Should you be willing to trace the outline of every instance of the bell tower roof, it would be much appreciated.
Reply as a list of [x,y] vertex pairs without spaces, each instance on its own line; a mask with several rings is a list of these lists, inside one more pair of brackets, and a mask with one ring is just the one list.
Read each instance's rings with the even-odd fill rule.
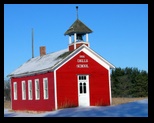
[[[68,35],[69,37],[69,51],[75,50],[76,49],[82,45],[84,44],[89,47],[90,45],[88,39],[89,32],[90,33],[93,31],[89,28],[82,22],[78,19],[78,6],[76,6],[77,14],[77,18],[76,20],[69,28],[64,34],[64,35]],[[73,36],[73,40],[72,38]]]
[[92,30],[89,28],[82,22],[78,19],[70,26],[70,28],[63,34],[66,35],[73,35],[75,33],[81,34],[92,33]]

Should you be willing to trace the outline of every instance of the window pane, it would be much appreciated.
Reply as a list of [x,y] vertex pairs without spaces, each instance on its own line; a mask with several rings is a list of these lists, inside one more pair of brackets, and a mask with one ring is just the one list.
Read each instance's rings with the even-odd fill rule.
[[37,80],[36,84],[37,82],[37,88],[39,91],[39,82]]
[[17,83],[15,81],[14,86],[14,100],[17,100]]
[[86,76],[84,76],[84,80],[86,80]]
[[30,101],[32,98],[32,81],[30,79],[28,82],[28,87],[29,99]]
[[22,81],[22,99],[25,100],[26,98],[26,88],[25,81]]
[[48,90],[46,88],[45,93],[45,98],[48,98]]
[[47,89],[47,80],[45,80],[45,89]]
[[83,76],[81,76],[82,78],[83,81]]
[[82,93],[82,83],[80,83],[80,93]]
[[39,82],[37,79],[35,82],[35,89],[36,95],[36,99],[39,99],[40,97]]
[[47,78],[43,80],[45,81],[43,82],[44,86],[44,99],[48,99],[48,82]]
[[83,84],[84,92],[85,94],[86,92],[86,83]]

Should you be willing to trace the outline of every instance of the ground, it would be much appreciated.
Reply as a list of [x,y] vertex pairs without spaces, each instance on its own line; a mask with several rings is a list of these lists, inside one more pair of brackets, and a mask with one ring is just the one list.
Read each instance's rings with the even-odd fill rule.
[[[13,111],[9,109],[4,108],[4,117],[148,117],[148,98],[140,98],[126,99],[116,98],[115,100],[113,99],[115,101],[115,105],[107,106],[97,106],[79,107],[73,107],[55,110],[51,111],[41,112],[32,111],[34,112],[24,111]],[[6,103],[9,105],[9,101],[8,104],[6,101],[5,105]],[[123,103],[123,104],[120,103],[124,102]]]
[[[116,105],[125,103],[130,102],[136,101],[139,100],[146,99],[149,97],[140,97],[136,98],[112,98],[112,105]],[[4,104],[4,108],[9,109],[11,109],[11,102],[9,101],[5,101]]]

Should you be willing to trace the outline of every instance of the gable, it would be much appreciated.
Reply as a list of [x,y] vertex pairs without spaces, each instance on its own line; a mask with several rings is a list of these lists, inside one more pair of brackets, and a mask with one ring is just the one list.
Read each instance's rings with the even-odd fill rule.
[[[68,76],[72,75],[72,77],[77,74],[93,74],[93,76],[96,72],[98,75],[102,73],[107,73],[108,75],[109,66],[106,65],[104,68],[104,66],[100,64],[95,60],[84,52],[82,51],[80,52],[71,59],[69,60],[64,64],[60,67],[58,68],[56,72],[59,73],[69,73],[69,75],[67,75]],[[62,77],[63,75],[59,75]],[[66,75],[65,75],[63,76],[66,76]]]
[[65,64],[72,59],[77,55],[82,52],[83,52],[87,55],[94,60],[103,67],[105,67],[107,69],[112,69],[116,67],[114,66],[102,57],[95,52],[85,45],[83,45],[74,51],[64,59],[52,68],[55,70],[56,70],[63,66]]

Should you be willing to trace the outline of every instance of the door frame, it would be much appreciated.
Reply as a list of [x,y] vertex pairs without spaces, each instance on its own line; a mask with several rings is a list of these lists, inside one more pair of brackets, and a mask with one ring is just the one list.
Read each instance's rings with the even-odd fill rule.
[[[89,89],[90,91],[89,86],[89,75],[87,74],[79,74],[77,75],[77,79],[78,93],[78,105],[81,106],[90,106],[90,94]],[[84,95],[80,94],[80,87],[79,82],[81,81],[81,82],[85,81],[86,83],[86,94],[83,93],[83,94]],[[83,96],[85,97],[86,105],[82,105],[81,102],[80,97]],[[86,76],[86,80],[80,80],[79,81],[79,76]],[[84,88],[84,87],[83,86],[83,88]],[[84,92],[84,89],[83,90]]]

